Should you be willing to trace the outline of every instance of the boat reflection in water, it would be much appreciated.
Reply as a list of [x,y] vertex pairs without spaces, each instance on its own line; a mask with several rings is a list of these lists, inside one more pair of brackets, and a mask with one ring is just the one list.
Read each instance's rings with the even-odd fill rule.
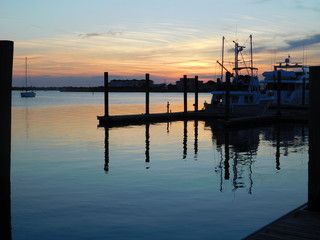
[[232,191],[235,191],[240,188],[246,189],[249,194],[252,194],[253,180],[253,170],[252,165],[255,163],[260,141],[267,142],[270,146],[275,148],[275,170],[281,170],[281,154],[288,157],[290,149],[294,152],[302,151],[308,140],[308,130],[306,125],[288,124],[281,124],[279,123],[272,126],[262,126],[258,128],[252,128],[220,129],[213,123],[207,123],[206,126],[210,128],[212,132],[212,139],[216,144],[217,150],[221,155],[221,159],[219,165],[215,167],[215,171],[220,174],[220,191],[224,191],[224,185],[228,182],[232,182]]
[[248,193],[251,194],[253,182],[252,177],[252,165],[257,154],[259,143],[259,129],[255,128],[251,129],[223,130],[216,130],[215,125],[209,125],[211,129],[212,133],[213,140],[216,144],[217,150],[221,155],[221,160],[219,164],[215,169],[216,172],[221,174],[220,180],[220,191],[223,191],[223,187],[225,182],[230,181],[232,184],[232,190],[234,191],[239,188],[243,188],[247,189]]
[[[274,151],[274,170],[281,171],[281,156],[288,156],[291,151],[295,153],[304,150],[308,140],[308,130],[307,125],[291,124],[277,124],[265,126],[246,128],[233,128],[227,129],[222,127],[216,122],[208,122],[203,124],[205,131],[211,131],[213,145],[219,154],[219,159],[218,164],[214,166],[214,172],[220,175],[220,191],[223,192],[227,186],[232,186],[231,190],[235,191],[239,189],[244,189],[252,195],[254,178],[253,166],[257,159],[258,152],[260,143],[263,142],[263,145],[269,145]],[[186,159],[188,155],[188,138],[192,137],[193,153],[193,159],[198,161],[199,131],[199,120],[189,121],[183,121],[182,144],[182,159]],[[152,154],[150,152],[151,147],[150,138],[150,123],[144,125],[145,127],[145,168],[149,170],[151,162]],[[110,128],[105,127],[105,157],[104,172],[109,173],[109,134]],[[171,122],[158,124],[166,124],[167,135],[170,135]],[[188,127],[193,126],[194,132],[188,132]]]

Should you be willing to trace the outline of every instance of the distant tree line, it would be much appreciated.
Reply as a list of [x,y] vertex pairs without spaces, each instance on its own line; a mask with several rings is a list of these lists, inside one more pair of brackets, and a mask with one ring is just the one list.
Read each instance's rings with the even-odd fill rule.
[[[108,88],[110,92],[145,92],[146,88],[145,80],[137,80],[111,80],[109,83]],[[51,91],[72,92],[104,92],[104,86],[88,87],[75,87],[71,86],[61,87],[34,87],[13,87],[12,90],[35,90],[33,91],[40,90]],[[173,83],[167,84],[164,83],[160,84],[156,84],[150,79],[149,86],[149,92],[183,92],[183,87],[181,83],[181,78],[180,81],[175,82],[178,84],[171,84]],[[199,92],[209,92],[215,89],[216,82],[213,81],[209,81],[205,83],[199,80]],[[192,79],[188,79],[188,91],[193,93],[194,89],[194,83]]]

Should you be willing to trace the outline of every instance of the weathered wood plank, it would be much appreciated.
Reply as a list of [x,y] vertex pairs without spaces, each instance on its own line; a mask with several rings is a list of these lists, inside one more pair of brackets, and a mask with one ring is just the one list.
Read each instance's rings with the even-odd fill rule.
[[320,212],[308,211],[304,206],[303,208],[297,209],[282,217],[270,224],[245,238],[245,240],[270,240],[268,239],[277,240],[285,240],[289,239],[291,240],[314,239],[320,239]]

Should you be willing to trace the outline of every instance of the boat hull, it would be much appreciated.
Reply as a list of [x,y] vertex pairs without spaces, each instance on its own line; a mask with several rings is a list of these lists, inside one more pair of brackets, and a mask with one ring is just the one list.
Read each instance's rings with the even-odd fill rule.
[[[264,114],[267,110],[271,104],[273,100],[269,99],[265,99],[267,100],[260,100],[259,104],[235,105],[230,105],[230,114],[240,116],[254,116]],[[205,107],[205,112],[215,114],[225,114],[226,110],[226,105],[222,104],[206,104]]]
[[36,95],[36,93],[34,92],[22,92],[20,93],[21,97],[35,97]]

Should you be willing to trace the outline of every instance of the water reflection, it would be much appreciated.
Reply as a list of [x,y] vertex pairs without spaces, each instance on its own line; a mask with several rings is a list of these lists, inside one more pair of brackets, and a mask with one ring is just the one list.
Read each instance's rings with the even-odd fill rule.
[[[252,192],[253,181],[252,176],[252,165],[254,161],[254,157],[257,153],[259,142],[259,129],[241,129],[235,130],[225,129],[221,131],[215,130],[215,126],[213,125],[211,126],[212,136],[212,140],[216,143],[217,151],[222,155],[221,160],[219,164],[216,168],[216,172],[220,172],[220,191],[222,192],[224,189],[224,180],[232,183],[232,191],[235,191],[239,188],[246,188],[250,195]],[[223,145],[224,147],[224,160],[223,157]],[[224,166],[224,169],[221,167]]]
[[149,134],[150,125],[148,122],[145,126],[145,146],[146,144],[145,149],[145,155],[146,169],[149,169],[150,155],[150,132]]
[[[220,184],[219,188],[222,193],[226,186],[231,184],[233,192],[239,189],[244,189],[250,194],[252,194],[254,181],[253,174],[253,166],[255,162],[261,141],[272,147],[275,161],[274,168],[277,172],[281,170],[281,156],[288,156],[290,151],[295,152],[304,149],[308,139],[307,126],[294,124],[290,125],[276,124],[272,126],[264,126],[253,128],[234,128],[228,129],[222,128],[215,122],[205,122],[204,127],[206,131],[211,131],[211,137],[213,146],[220,156],[214,171],[220,175]],[[199,148],[199,120],[189,121],[182,121],[182,159],[186,160],[188,156],[188,139],[192,133],[189,129],[193,123],[193,135],[194,139],[193,150],[193,156],[194,160],[198,160]],[[152,153],[150,150],[150,124],[145,124],[145,168],[150,169],[150,156]],[[105,160],[104,171],[109,172],[109,128],[105,128]],[[166,132],[169,136],[171,129],[171,121],[166,123]]]
[[198,150],[198,120],[195,120],[194,123],[194,159],[197,160]]
[[207,123],[206,126],[210,128],[212,132],[212,139],[216,146],[217,150],[221,155],[221,161],[215,169],[216,172],[220,173],[220,191],[223,191],[225,183],[230,180],[230,175],[232,175],[232,190],[235,191],[239,188],[245,188],[249,194],[252,194],[253,180],[253,173],[252,166],[256,160],[258,150],[260,141],[267,141],[273,147],[275,147],[275,168],[277,171],[281,170],[281,151],[283,156],[288,156],[290,148],[294,152],[299,151],[299,147],[302,150],[306,143],[308,138],[306,132],[306,126],[290,124],[285,125],[280,123],[273,126],[254,128],[220,129],[213,123]]
[[109,128],[105,128],[105,159],[104,170],[107,174],[109,171]]
[[188,121],[185,120],[184,122],[183,135],[183,159],[186,159],[187,155],[187,147],[188,129],[187,131],[188,125]]

